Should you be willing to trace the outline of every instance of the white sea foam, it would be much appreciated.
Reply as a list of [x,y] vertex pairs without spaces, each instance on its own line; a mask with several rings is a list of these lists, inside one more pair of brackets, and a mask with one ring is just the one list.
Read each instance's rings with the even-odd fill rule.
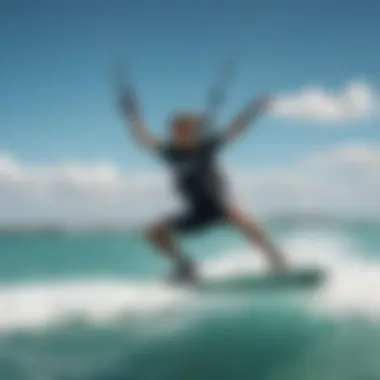
[[[292,266],[297,267],[317,267],[325,270],[327,275],[327,281],[307,298],[305,306],[317,311],[347,317],[358,317],[380,322],[380,254],[378,259],[374,258],[370,259],[363,257],[360,252],[353,251],[350,239],[339,234],[329,234],[325,232],[318,233],[302,233],[287,239],[283,245]],[[244,275],[255,272],[260,272],[267,267],[263,256],[258,252],[253,253],[241,252],[242,253],[224,257],[205,268],[205,273],[209,276],[233,276]]]
[[[203,295],[179,289],[157,282],[133,282],[109,279],[85,280],[79,281],[70,281],[46,283],[21,284],[0,287],[0,330],[41,327],[70,318],[81,318],[88,321],[107,321],[121,315],[150,315],[170,309],[183,303],[188,304],[190,300],[195,300]],[[361,259],[360,254],[350,251],[350,242],[340,235],[323,234],[301,234],[293,237],[284,242],[285,251],[289,252],[292,265],[299,266],[317,266],[326,268],[328,279],[321,287],[306,298],[307,307],[312,307],[316,310],[344,316],[359,316],[380,321],[380,261]],[[257,252],[233,252],[220,258],[203,262],[202,272],[205,277],[232,277],[265,270],[266,266],[264,256]]]
[[131,315],[135,314],[146,315],[164,311],[182,301],[188,300],[191,294],[182,289],[177,289],[157,283],[143,283],[100,279],[100,280],[31,284],[20,284],[13,286],[0,288],[0,330],[40,327],[69,319],[82,319],[92,322],[98,322],[107,321],[119,315]]

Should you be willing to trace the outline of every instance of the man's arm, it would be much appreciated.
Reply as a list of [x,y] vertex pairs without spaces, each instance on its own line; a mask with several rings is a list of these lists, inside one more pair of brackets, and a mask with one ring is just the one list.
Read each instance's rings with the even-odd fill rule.
[[156,150],[158,146],[158,142],[149,131],[146,127],[141,114],[140,108],[138,103],[137,98],[134,93],[131,89],[126,89],[122,91],[120,98],[120,102],[123,114],[125,118],[128,122],[130,127],[130,130],[134,138],[143,146],[151,150]]
[[232,141],[234,140],[247,130],[250,125],[262,116],[267,109],[269,105],[271,99],[267,96],[262,96],[249,103],[243,110],[236,115],[230,123],[221,133],[223,141]]

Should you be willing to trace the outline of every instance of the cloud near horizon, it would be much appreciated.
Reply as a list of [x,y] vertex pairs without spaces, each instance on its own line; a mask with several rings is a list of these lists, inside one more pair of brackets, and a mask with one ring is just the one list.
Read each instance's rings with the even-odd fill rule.
[[[101,162],[89,164],[74,163],[51,166],[32,166],[23,164],[10,155],[2,154],[0,158],[0,223],[26,223],[38,221],[55,221],[70,224],[122,223],[135,224],[144,223],[181,207],[181,203],[171,191],[170,181],[166,173],[131,173],[123,172],[111,163]],[[246,173],[228,169],[228,176],[232,190],[232,198],[247,211],[261,213],[306,212],[314,212],[341,215],[354,215],[375,216],[380,214],[380,175],[380,146],[366,143],[357,143],[338,146],[312,154],[294,166],[284,168],[264,170]]]
[[330,91],[320,86],[310,86],[290,94],[284,93],[279,93],[274,102],[272,110],[273,115],[277,117],[300,119],[308,121],[315,121],[327,125],[335,125],[344,122],[356,121],[380,115],[380,98],[379,94],[374,87],[364,81],[353,81],[348,83],[339,91]]

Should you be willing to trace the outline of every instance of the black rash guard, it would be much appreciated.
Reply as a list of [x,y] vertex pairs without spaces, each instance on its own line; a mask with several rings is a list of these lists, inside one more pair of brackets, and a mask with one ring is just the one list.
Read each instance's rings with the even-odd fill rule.
[[225,204],[225,188],[224,183],[216,165],[215,159],[217,153],[223,144],[223,139],[217,136],[206,139],[200,142],[197,146],[189,148],[183,148],[170,144],[159,148],[160,154],[173,170],[176,189],[184,199],[190,208],[189,212],[171,220],[171,225],[173,229],[183,231],[194,230],[213,222],[219,220],[224,216]]

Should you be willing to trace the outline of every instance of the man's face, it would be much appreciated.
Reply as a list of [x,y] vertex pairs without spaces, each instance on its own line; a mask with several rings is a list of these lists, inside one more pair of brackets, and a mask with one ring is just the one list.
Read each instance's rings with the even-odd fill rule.
[[181,145],[191,145],[197,142],[199,135],[199,127],[198,123],[187,121],[183,121],[176,123],[173,129],[173,138],[175,143]]

